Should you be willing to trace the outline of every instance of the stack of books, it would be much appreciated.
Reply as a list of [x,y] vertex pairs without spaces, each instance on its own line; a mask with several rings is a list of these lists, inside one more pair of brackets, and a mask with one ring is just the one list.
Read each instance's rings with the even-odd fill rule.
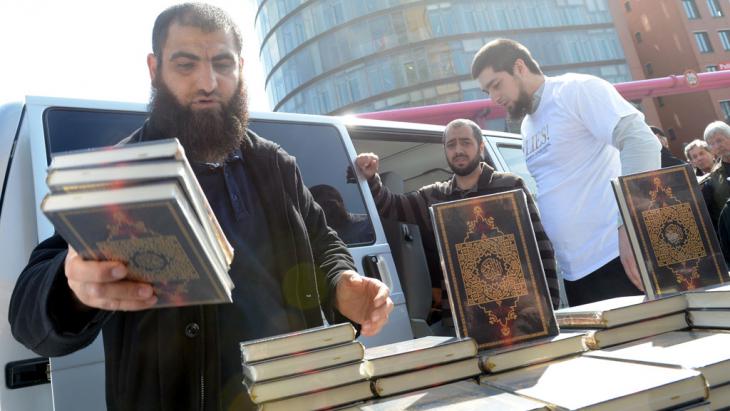
[[448,411],[465,411],[478,410],[501,411],[547,411],[556,409],[550,405],[542,402],[512,394],[500,389],[479,383],[473,380],[455,382],[440,386],[411,392],[387,398],[384,398],[344,408],[348,411],[391,411],[395,410],[426,411],[435,411],[439,410]]
[[175,138],[134,144],[62,153],[54,156],[48,170],[47,182],[50,192],[41,203],[41,209],[53,224],[57,232],[85,259],[122,261],[128,268],[128,279],[152,284],[158,298],[157,307],[231,302],[231,291],[234,286],[228,274],[233,257],[233,252],[185,156],[184,150]]
[[671,332],[606,349],[589,352],[586,356],[632,362],[638,362],[668,367],[692,369],[701,372],[709,386],[709,398],[711,409],[725,409],[730,406],[730,399],[727,394],[730,389],[730,353],[727,349],[730,344],[730,333],[723,331],[701,330]]
[[335,326],[327,326],[241,343],[244,379],[243,383],[251,399],[263,410],[301,410],[324,409],[356,403],[375,397],[381,397],[469,378],[480,374],[479,363],[476,357],[476,345],[473,340],[450,337],[425,337],[366,349],[354,339],[356,330],[349,324],[340,324]]
[[600,349],[627,342],[672,331],[682,330],[688,327],[685,311],[687,307],[686,298],[681,294],[649,301],[645,296],[636,296],[620,297],[568,308],[557,310],[556,317],[561,328],[579,331],[585,334],[584,339],[587,347],[592,350]]
[[375,395],[379,397],[384,397],[459,380],[467,379],[480,374],[479,361],[476,356],[477,350],[476,342],[470,338],[442,337],[430,336],[413,340],[405,341],[366,349],[365,358],[372,383],[371,386]]
[[551,404],[552,409],[579,410],[644,410],[675,409],[680,406],[702,402],[707,398],[707,388],[705,379],[699,371],[689,369],[673,368],[642,363],[580,356],[536,365],[530,367],[480,377],[481,383],[516,394]]
[[701,328],[730,329],[730,285],[725,284],[720,286],[710,287],[704,290],[685,293],[688,305],[688,321],[693,328]]
[[240,343],[244,378],[243,383],[252,401],[263,410],[307,410],[333,407],[367,399],[373,396],[368,379],[370,374],[364,359],[365,350],[361,343],[355,341],[356,330],[349,322],[336,325],[321,327]]

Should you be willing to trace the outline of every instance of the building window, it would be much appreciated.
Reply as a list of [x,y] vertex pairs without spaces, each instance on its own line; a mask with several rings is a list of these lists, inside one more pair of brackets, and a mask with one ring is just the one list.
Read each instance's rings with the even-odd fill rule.
[[699,19],[700,15],[694,0],[682,0],[683,7],[687,16],[689,20],[695,19]]
[[725,121],[727,121],[730,117],[730,100],[723,100],[725,101],[720,101],[720,106],[724,116]]
[[717,65],[709,65],[707,66],[706,67],[706,72],[714,72],[718,70],[718,69]]
[[710,14],[714,17],[723,17],[723,13],[722,9],[718,0],[707,0],[708,8],[710,10]]
[[700,53],[707,53],[714,52],[707,32],[695,32],[694,35]]
[[632,10],[630,1],[626,1],[625,0],[624,5],[626,12],[631,12]]
[[641,43],[642,41],[642,37],[640,32],[636,32],[635,34],[635,38],[637,43]]
[[645,64],[645,72],[647,77],[649,77],[653,76],[654,72],[653,71],[653,67],[652,63],[649,63]]
[[723,49],[727,51],[730,51],[730,30],[722,30],[718,32],[722,45]]

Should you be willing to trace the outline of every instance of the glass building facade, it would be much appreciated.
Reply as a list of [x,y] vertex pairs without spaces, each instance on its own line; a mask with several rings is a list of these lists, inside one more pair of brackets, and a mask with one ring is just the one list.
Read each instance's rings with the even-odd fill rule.
[[273,111],[319,114],[347,114],[477,99],[484,96],[469,73],[472,56],[484,43],[499,37],[511,38],[526,44],[547,75],[570,71],[593,74],[612,82],[629,81],[631,77],[606,0],[454,0],[448,1],[404,0],[255,0],[257,7],[255,25],[261,41],[260,55],[266,75],[266,91]]

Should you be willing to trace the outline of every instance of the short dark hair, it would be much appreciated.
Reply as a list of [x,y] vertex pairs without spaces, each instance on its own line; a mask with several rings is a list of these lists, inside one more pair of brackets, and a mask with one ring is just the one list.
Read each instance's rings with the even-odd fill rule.
[[162,56],[162,50],[168,36],[169,28],[175,22],[184,26],[190,26],[199,28],[206,32],[224,31],[233,35],[238,54],[241,55],[242,45],[242,39],[240,30],[229,14],[221,8],[212,5],[201,3],[184,3],[169,7],[160,14],[159,14],[154,23],[152,37],[152,50],[159,62]]
[[505,71],[511,75],[514,74],[513,69],[515,63],[517,59],[522,59],[525,64],[530,71],[535,74],[543,74],[538,64],[531,55],[528,49],[519,42],[509,39],[500,38],[489,42],[480,49],[475,55],[472,62],[471,70],[473,79],[478,78],[481,72],[488,67],[491,67],[493,71],[498,72]]
[[454,128],[463,127],[469,127],[472,131],[472,135],[476,141],[478,146],[483,140],[481,128],[473,121],[469,119],[455,119],[448,123],[444,130],[442,137],[442,142],[445,143],[447,135],[450,130]]
[[649,127],[653,134],[665,137],[663,130],[658,127],[651,125]]

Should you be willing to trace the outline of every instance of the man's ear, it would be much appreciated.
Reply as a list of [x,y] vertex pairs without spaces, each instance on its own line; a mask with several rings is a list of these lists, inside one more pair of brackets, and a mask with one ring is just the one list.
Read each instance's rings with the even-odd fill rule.
[[513,69],[515,73],[522,75],[526,74],[526,71],[528,71],[527,67],[523,59],[519,58],[515,60],[514,67]]
[[147,62],[150,78],[152,84],[156,84],[155,83],[157,72],[157,65],[158,63],[157,58],[153,53],[149,53],[147,57]]

